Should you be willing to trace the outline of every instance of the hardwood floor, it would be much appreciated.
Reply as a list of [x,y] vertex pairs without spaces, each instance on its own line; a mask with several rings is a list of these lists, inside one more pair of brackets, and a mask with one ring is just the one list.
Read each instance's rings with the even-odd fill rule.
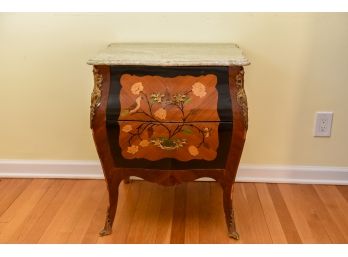
[[112,235],[99,238],[98,233],[103,226],[107,204],[106,183],[102,180],[25,179],[1,179],[0,184],[0,243],[215,243],[348,243],[348,186],[304,185],[249,183],[236,183],[234,193],[234,200],[237,229],[241,236],[239,241],[228,238],[224,218],[222,203],[222,191],[218,184],[213,182],[194,182],[172,187],[164,187],[144,181],[133,181],[129,184],[121,184],[119,203]]

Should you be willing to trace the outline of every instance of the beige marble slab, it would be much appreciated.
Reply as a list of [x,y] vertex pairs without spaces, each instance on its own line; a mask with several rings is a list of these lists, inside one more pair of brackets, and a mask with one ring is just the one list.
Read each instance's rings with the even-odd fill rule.
[[89,59],[87,63],[91,65],[135,65],[158,66],[228,66],[233,65],[244,66],[250,64],[248,60],[244,55],[241,49],[235,44],[204,44],[188,43],[182,44],[160,43],[122,43],[118,44],[110,44],[106,49],[102,51],[94,57]]

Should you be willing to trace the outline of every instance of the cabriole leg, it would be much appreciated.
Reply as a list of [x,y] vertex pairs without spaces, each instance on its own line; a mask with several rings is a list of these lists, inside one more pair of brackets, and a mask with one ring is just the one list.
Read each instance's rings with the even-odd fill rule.
[[118,200],[119,189],[119,185],[121,181],[122,180],[117,180],[117,181],[113,183],[109,181],[108,181],[109,201],[109,206],[106,213],[106,218],[104,228],[99,232],[100,236],[104,236],[108,235],[112,233],[112,227],[114,220],[116,212]]
[[225,216],[226,223],[229,237],[230,237],[237,240],[239,239],[239,235],[237,231],[236,232],[236,227],[234,217],[234,211],[232,202],[231,197],[232,185],[223,185],[223,201]]

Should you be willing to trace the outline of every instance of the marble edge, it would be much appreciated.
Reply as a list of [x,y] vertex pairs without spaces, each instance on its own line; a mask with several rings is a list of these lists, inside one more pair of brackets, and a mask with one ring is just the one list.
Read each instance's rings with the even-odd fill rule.
[[[233,65],[238,66],[245,66],[250,65],[250,61],[245,57],[243,52],[240,48],[238,44],[234,43],[220,43],[219,45],[232,45],[240,50],[241,57],[228,60],[229,59],[221,60],[202,60],[198,61],[186,60],[160,60],[162,61],[156,60],[157,61],[149,60],[140,60],[142,61],[131,60],[117,59],[105,57],[105,56],[101,57],[101,55],[105,55],[105,52],[101,52],[94,57],[89,59],[87,62],[88,65],[132,65],[155,66],[229,66]],[[217,43],[180,43],[177,45],[213,45]],[[129,45],[142,45],[140,44],[149,45],[153,44],[156,45],[164,45],[168,43],[129,43]],[[124,45],[124,43],[109,43],[106,49],[107,50],[116,45]]]
[[120,60],[101,60],[91,59],[87,61],[88,66],[89,65],[132,65],[155,66],[232,66],[230,65],[239,66],[245,66],[250,65],[250,61],[249,60],[245,58],[241,58],[240,60],[226,61],[202,61],[198,62],[190,61],[166,61],[160,62],[151,60],[147,61],[142,61],[136,62],[138,61]]

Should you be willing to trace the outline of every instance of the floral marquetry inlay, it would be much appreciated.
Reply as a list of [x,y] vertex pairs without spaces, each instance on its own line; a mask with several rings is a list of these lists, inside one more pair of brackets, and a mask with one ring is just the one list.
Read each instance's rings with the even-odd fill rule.
[[139,76],[124,74],[120,80],[121,87],[120,96],[120,102],[121,108],[118,120],[120,127],[119,143],[121,148],[123,157],[127,159],[144,158],[152,161],[167,158],[174,158],[183,161],[195,159],[214,160],[216,156],[219,143],[218,137],[219,117],[217,109],[218,94],[216,89],[217,81],[216,76],[211,74],[199,76],[193,76],[189,75],[172,77],[150,76]]

